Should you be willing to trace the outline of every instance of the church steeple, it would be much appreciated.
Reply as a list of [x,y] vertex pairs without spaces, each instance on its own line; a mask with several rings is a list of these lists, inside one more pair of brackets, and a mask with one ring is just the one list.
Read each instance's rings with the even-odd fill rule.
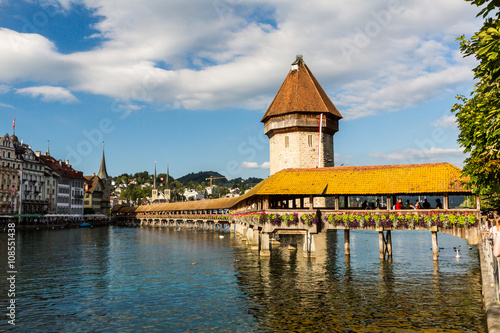
[[155,169],[153,182],[152,195],[152,203],[154,203],[158,201],[159,199],[159,192],[157,186],[156,180],[157,176],[156,165],[156,160],[155,162]]
[[169,185],[169,165],[167,162],[167,169],[166,180],[166,184],[163,193],[164,193],[164,197],[166,201],[166,202],[170,202],[171,198],[171,191]]
[[154,176],[153,185],[153,189],[157,189],[156,179],[157,177],[156,164],[156,160],[155,162],[155,169]]
[[102,179],[108,179],[109,177],[107,173],[105,160],[104,147],[104,141],[103,143],[103,153],[100,168],[98,175],[99,178]]
[[169,165],[167,162],[167,171],[166,180],[166,184],[165,189],[170,189],[169,186]]

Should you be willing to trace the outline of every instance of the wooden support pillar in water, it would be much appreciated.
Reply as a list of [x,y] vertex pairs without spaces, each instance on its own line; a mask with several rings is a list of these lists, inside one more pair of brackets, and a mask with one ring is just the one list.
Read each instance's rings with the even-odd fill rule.
[[345,255],[350,255],[350,231],[349,229],[345,229],[344,232],[344,241]]
[[270,257],[270,243],[269,234],[267,233],[262,233],[261,236],[261,242],[260,257]]
[[252,229],[253,234],[253,238],[251,246],[251,250],[254,251],[259,251],[260,239],[260,234],[259,230]]
[[392,243],[391,234],[391,230],[387,230],[386,233],[386,250],[388,258],[392,258]]
[[304,235],[303,254],[303,256],[306,257],[314,258],[316,257],[315,250],[314,235],[308,232]]
[[380,259],[385,260],[385,256],[387,255],[388,259],[392,259],[392,247],[391,230],[387,230],[386,232],[386,236],[384,236],[384,232],[383,228],[378,228],[375,230],[379,231],[379,249]]
[[438,252],[439,250],[438,245],[437,232],[437,226],[433,226],[435,227],[431,227],[432,239],[432,246],[433,256],[433,260],[438,260],[438,256],[439,256]]
[[251,245],[253,242],[253,229],[249,228],[247,228],[246,243],[247,245]]
[[381,230],[379,230],[379,251],[380,259],[384,259],[384,238],[383,229]]

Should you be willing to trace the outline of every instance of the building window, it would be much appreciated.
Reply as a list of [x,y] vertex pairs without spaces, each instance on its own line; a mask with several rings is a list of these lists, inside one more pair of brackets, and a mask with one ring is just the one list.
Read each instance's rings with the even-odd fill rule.
[[308,147],[312,147],[313,144],[312,135],[308,135]]
[[289,136],[285,136],[285,147],[288,148],[289,146]]

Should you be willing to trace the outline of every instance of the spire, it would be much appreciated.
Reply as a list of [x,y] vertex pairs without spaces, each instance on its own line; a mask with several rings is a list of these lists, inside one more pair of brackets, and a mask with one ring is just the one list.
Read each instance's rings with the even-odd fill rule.
[[167,171],[166,180],[166,184],[165,189],[169,189],[169,165],[167,162]]
[[295,113],[306,113],[318,115],[322,113],[332,115],[339,120],[342,116],[320,85],[304,61],[302,56],[298,55],[292,64],[291,69],[271,104],[267,110],[261,121],[265,123],[269,118]]
[[153,184],[153,189],[157,189],[156,180],[157,176],[156,167],[156,160],[155,163],[155,170]]
[[50,140],[48,140],[47,145],[47,151],[45,153],[46,156],[50,156]]
[[102,159],[98,176],[101,179],[105,179],[109,178],[108,173],[107,175],[106,167],[104,151],[104,141],[103,143],[103,152]]

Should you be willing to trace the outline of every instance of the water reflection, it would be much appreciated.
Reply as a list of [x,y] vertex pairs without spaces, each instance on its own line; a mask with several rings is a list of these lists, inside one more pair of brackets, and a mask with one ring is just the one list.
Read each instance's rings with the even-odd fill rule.
[[[469,250],[467,259],[457,263],[452,251],[453,243],[464,241],[441,234],[442,251],[439,262],[432,261],[432,251],[427,251],[426,237],[430,240],[430,234],[424,232],[417,235],[403,232],[393,232],[393,262],[378,259],[378,236],[376,232],[360,231],[351,238],[351,256],[343,255],[343,236],[334,232],[318,237],[317,247],[324,243],[324,251],[317,250],[317,254],[326,254],[315,259],[302,258],[301,253],[288,251],[286,246],[274,248],[270,261],[260,261],[256,256],[242,256],[248,268],[251,262],[266,267],[257,270],[239,269],[239,283],[257,303],[251,309],[261,330],[276,331],[297,331],[318,332],[326,330],[344,332],[406,331],[410,332],[431,330],[446,332],[461,332],[466,331],[485,332],[485,317],[481,308],[480,280],[476,249]],[[404,246],[413,243],[425,245],[411,250]]]
[[[227,234],[222,240],[218,234],[210,231],[178,231],[166,228],[141,228],[137,229],[95,228],[97,229],[27,232],[18,234],[19,290],[20,305],[18,331],[120,331],[183,332],[187,331],[220,332],[347,332],[411,332],[432,330],[438,332],[486,332],[485,317],[482,308],[480,277],[477,249],[469,249],[464,241],[447,235],[440,235],[441,252],[438,263],[432,260],[431,239],[429,232],[393,232],[393,262],[379,260],[378,233],[371,231],[351,231],[351,255],[344,255],[343,231],[316,235],[316,259],[303,258],[301,238],[296,240],[283,237],[281,246],[272,248],[271,258],[262,259],[235,236]],[[4,233],[0,238],[0,264],[5,267],[6,249]],[[462,257],[457,262],[453,248],[462,245]],[[6,316],[1,314],[0,330],[8,329]],[[288,250],[288,243],[298,242],[298,250]],[[0,301],[5,305],[7,295],[1,294]]]

